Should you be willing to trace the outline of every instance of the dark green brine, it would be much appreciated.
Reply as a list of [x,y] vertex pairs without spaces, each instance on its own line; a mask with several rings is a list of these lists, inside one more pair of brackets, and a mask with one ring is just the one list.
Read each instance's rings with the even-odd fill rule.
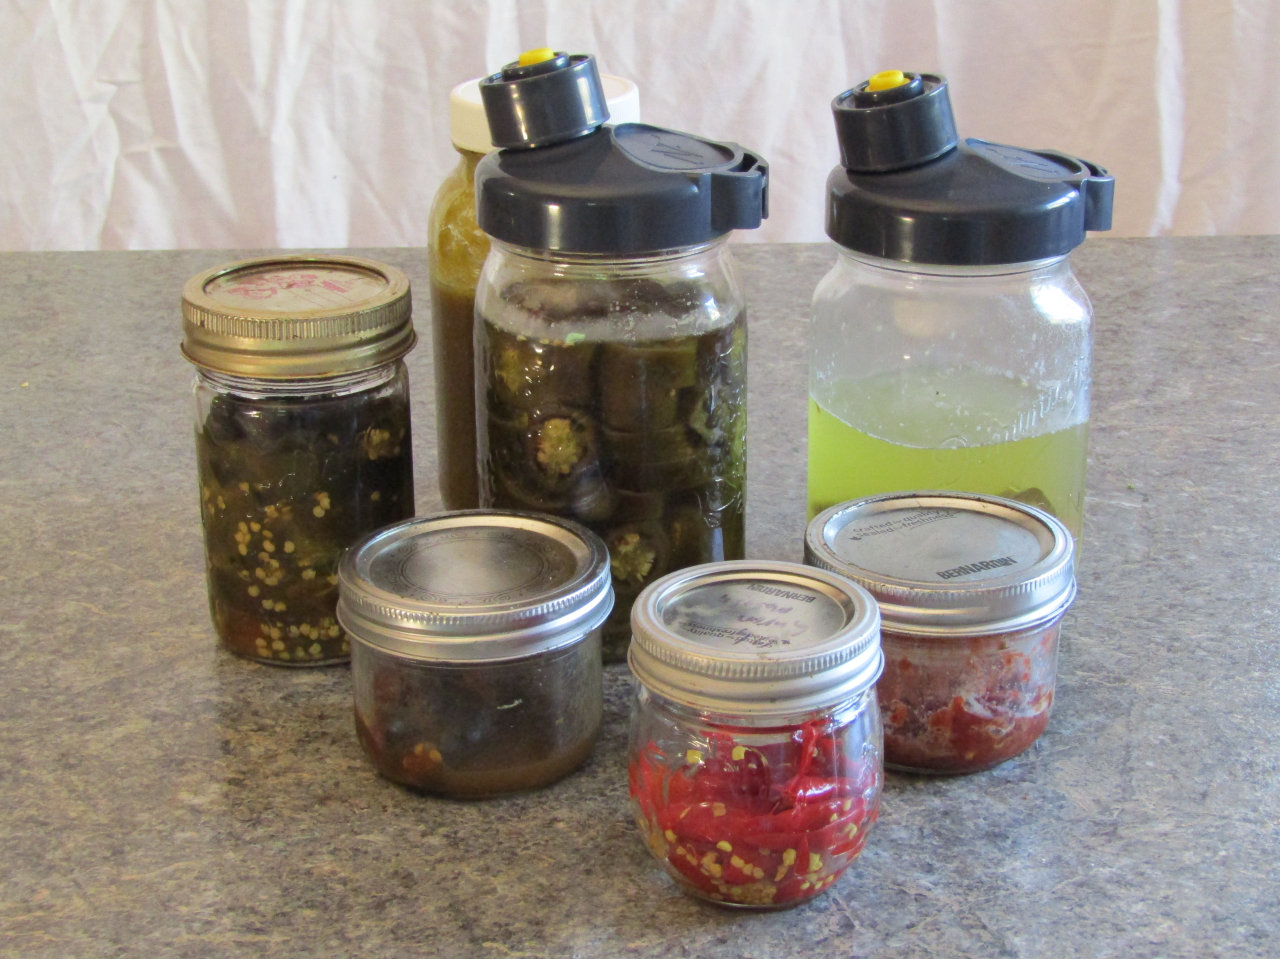
[[616,604],[604,631],[605,660],[625,658],[632,601],[646,585],[670,571],[699,563],[743,558],[744,544],[746,369],[746,320],[742,310],[723,316],[697,283],[629,280],[518,282],[503,290],[501,301],[529,323],[524,332],[511,330],[494,317],[483,318],[479,364],[485,376],[485,407],[482,422],[482,502],[495,507],[551,513],[580,521],[602,537],[609,550]]
[[415,515],[407,384],[402,363],[395,363],[395,375],[381,385],[351,393],[250,397],[224,392],[203,391],[197,446],[211,614],[221,642],[234,653],[264,662],[311,665],[348,659],[349,643],[335,616],[338,563],[345,549],[370,531]]

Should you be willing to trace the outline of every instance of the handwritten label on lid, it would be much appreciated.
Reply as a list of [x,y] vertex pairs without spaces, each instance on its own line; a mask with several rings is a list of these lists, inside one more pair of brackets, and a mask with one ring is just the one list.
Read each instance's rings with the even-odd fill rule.
[[216,277],[205,286],[205,293],[223,306],[257,312],[277,312],[285,316],[355,308],[381,295],[388,287],[387,279],[377,273],[345,265],[318,264],[281,264],[237,271]]
[[831,637],[846,625],[848,618],[845,608],[828,594],[793,581],[762,579],[722,581],[695,586],[672,599],[663,612],[664,625],[676,634],[717,650],[731,650],[763,654],[782,653],[819,643]]

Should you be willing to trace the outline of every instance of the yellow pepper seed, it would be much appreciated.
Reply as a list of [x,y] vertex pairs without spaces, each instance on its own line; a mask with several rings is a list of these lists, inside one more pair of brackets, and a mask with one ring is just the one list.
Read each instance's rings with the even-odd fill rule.
[[717,842],[717,848],[725,852],[732,852],[733,848],[730,842],[724,840]]
[[785,865],[790,866],[794,864],[797,856],[795,849],[788,849],[783,852],[782,860]]
[[731,754],[733,761],[740,761],[745,758],[746,750],[744,746],[735,746]]
[[702,762],[703,758],[703,755],[701,751],[695,749],[691,749],[686,752],[686,762],[689,764],[696,764]]
[[663,833],[666,839],[669,843],[673,843],[677,840],[676,834],[672,831],[668,829]]
[[717,817],[724,816],[727,811],[725,805],[720,802],[713,802],[712,809],[713,816]]
[[822,859],[820,855],[811,853],[809,860],[809,872],[817,872],[822,866]]

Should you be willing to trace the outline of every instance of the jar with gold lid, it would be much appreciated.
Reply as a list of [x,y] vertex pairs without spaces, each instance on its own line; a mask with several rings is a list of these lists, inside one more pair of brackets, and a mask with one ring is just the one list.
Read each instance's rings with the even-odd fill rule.
[[346,256],[278,256],[220,266],[192,278],[183,289],[184,356],[195,365],[196,441],[210,611],[221,644],[237,655],[276,665],[318,665],[348,660],[350,647],[336,616],[338,563],[345,549],[372,530],[415,515],[408,382],[403,357],[415,344],[408,277],[394,267]]

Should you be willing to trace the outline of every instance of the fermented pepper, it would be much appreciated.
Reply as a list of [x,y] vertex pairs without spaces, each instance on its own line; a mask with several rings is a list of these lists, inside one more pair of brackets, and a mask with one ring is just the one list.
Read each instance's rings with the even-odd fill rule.
[[630,789],[637,821],[651,849],[666,864],[673,877],[708,899],[729,904],[784,907],[806,900],[834,884],[860,852],[879,809],[879,767],[842,749],[842,731],[823,721],[810,721],[795,728],[787,738],[757,745],[760,732],[743,729],[710,734],[706,750],[690,749],[684,757],[670,757],[652,741],[634,757],[630,769]]

